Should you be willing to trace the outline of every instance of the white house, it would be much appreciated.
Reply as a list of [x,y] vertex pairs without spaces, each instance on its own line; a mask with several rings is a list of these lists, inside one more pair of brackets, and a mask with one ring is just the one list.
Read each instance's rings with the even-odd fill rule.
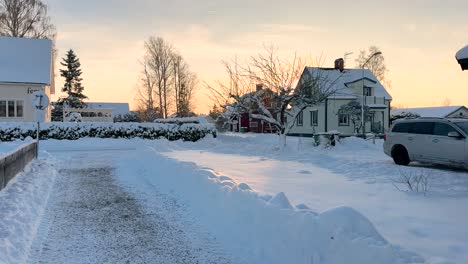
[[377,79],[371,71],[367,69],[344,69],[342,59],[335,60],[335,68],[306,67],[301,78],[314,78],[320,82],[320,86],[328,88],[336,92],[322,103],[313,107],[309,107],[300,113],[289,133],[291,135],[309,136],[319,133],[337,131],[343,135],[354,135],[355,131],[349,116],[339,114],[340,107],[352,101],[363,102],[365,106],[369,107],[371,118],[365,121],[365,133],[371,133],[382,134],[389,127],[390,121],[390,106],[392,98],[383,85]]
[[[25,122],[34,121],[34,110],[31,104],[30,97],[32,93],[39,90],[43,90],[49,96],[55,92],[54,81],[54,67],[53,62],[52,41],[45,39],[36,39],[5,37],[0,37],[0,122]],[[46,115],[46,121],[50,121],[50,106]]]
[[67,108],[63,109],[64,120],[67,120],[67,117],[72,113],[78,113],[82,116],[81,120],[87,122],[113,122],[115,117],[122,117],[126,115],[130,114],[129,105],[128,103],[112,103],[94,102],[86,103],[86,108],[79,109]]
[[440,106],[438,107],[424,107],[414,108],[392,109],[391,112],[391,116],[393,117],[411,115],[411,114],[423,117],[449,118],[468,118],[468,109],[464,106]]

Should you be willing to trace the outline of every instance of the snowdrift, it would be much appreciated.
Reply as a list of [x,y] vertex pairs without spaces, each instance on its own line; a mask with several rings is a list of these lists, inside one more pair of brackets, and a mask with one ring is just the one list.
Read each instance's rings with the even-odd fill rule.
[[44,211],[50,191],[57,173],[53,165],[53,160],[46,161],[42,160],[33,162],[25,172],[18,175],[9,183],[5,189],[0,192],[0,263],[24,263],[28,256],[29,251]]
[[274,196],[262,195],[254,191],[245,183],[237,184],[228,177],[220,175],[208,168],[200,168],[191,163],[181,163],[161,156],[154,151],[152,155],[142,155],[132,162],[133,166],[144,168],[139,175],[131,175],[131,169],[123,166],[118,169],[118,173],[127,182],[139,182],[139,188],[149,188],[148,185],[157,186],[159,191],[167,191],[168,194],[175,195],[186,204],[188,209],[200,223],[212,233],[233,256],[240,256],[240,263],[326,263],[330,264],[347,263],[371,264],[410,263],[420,263],[424,260],[416,254],[404,250],[387,242],[378,232],[366,217],[349,207],[339,207],[320,213],[312,211],[305,205],[293,206],[283,192]]
[[[210,134],[216,137],[216,130],[212,124],[167,124],[145,123],[101,123],[95,122],[71,123],[53,122],[51,123],[45,123],[41,124],[40,139],[47,139],[74,140],[85,137],[110,138],[136,138],[153,139],[164,138],[171,140],[196,141]],[[36,123],[2,123],[0,126],[0,141],[9,141],[31,137],[36,137]]]

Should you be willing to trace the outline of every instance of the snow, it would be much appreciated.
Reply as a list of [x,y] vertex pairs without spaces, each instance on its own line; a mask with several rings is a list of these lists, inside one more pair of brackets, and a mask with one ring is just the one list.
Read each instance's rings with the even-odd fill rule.
[[457,60],[468,59],[468,45],[467,45],[456,53],[456,58]]
[[[311,67],[307,67],[308,71],[315,77],[320,78],[323,83],[323,86],[332,90],[337,91],[335,95],[334,95],[329,98],[335,98],[339,99],[346,98],[354,98],[361,95],[356,95],[354,90],[351,89],[346,85],[362,80],[363,78],[371,80],[376,83],[372,85],[373,89],[374,96],[381,97],[391,100],[392,98],[383,85],[380,83],[369,69],[345,69],[342,73],[340,70],[334,69]],[[366,83],[366,87],[370,85]]]
[[35,161],[27,168],[25,173],[21,173],[11,180],[5,189],[0,192],[0,263],[24,263],[28,256],[29,250],[34,238],[39,224],[43,214],[56,173],[53,163],[53,159]]
[[12,37],[0,37],[0,83],[25,83],[51,85],[52,53],[52,44],[50,40],[44,39],[16,38]]
[[422,117],[434,117],[443,118],[448,117],[448,116],[461,108],[465,107],[463,106],[442,106],[438,107],[427,107],[411,108],[393,109],[391,110],[391,114],[392,116],[399,115],[403,115],[407,113],[410,113],[417,114]]
[[19,140],[8,142],[0,142],[0,158],[2,158],[8,155],[18,149],[28,144],[33,141],[33,139],[28,137],[24,140]]
[[[430,263],[468,263],[468,213],[462,210],[468,201],[468,172],[417,164],[407,167],[396,166],[382,151],[383,140],[377,140],[376,144],[356,138],[348,138],[333,148],[313,147],[313,139],[288,138],[288,148],[284,151],[276,151],[277,137],[272,135],[236,134],[219,135],[218,140],[209,140],[166,148],[166,156],[182,161],[193,162],[202,168],[215,171],[220,175],[225,175],[237,182],[246,183],[255,191],[269,199],[269,195],[284,192],[291,204],[300,204],[299,209],[305,208],[302,203],[317,213],[326,211],[330,208],[343,206],[351,207],[366,216],[383,236],[391,242],[422,255]],[[422,173],[429,176],[429,193],[410,193],[404,185],[400,183],[401,174]]]
[[[43,172],[30,171],[19,177],[0,196],[0,262],[17,263],[29,254],[29,262],[61,262],[75,263],[81,258],[92,264],[123,257],[131,262],[151,263],[152,248],[160,248],[162,261],[167,254],[188,257],[201,263],[423,263],[419,253],[429,263],[468,263],[468,214],[464,209],[468,201],[468,172],[417,164],[407,167],[396,166],[382,151],[382,141],[378,139],[377,144],[350,137],[333,148],[313,147],[313,139],[288,138],[288,146],[282,150],[277,149],[278,137],[274,135],[234,134],[223,134],[217,138],[206,138],[197,142],[170,142],[166,140],[118,139],[85,138],[74,141],[41,141]],[[421,172],[430,175],[430,191],[424,194],[396,190],[395,184],[402,190],[406,187],[398,183],[398,176],[414,172]],[[29,206],[29,216],[22,219],[20,228],[12,229],[3,224],[3,218],[12,219],[20,213],[16,205]],[[129,197],[120,209],[111,204],[100,210],[91,210],[94,201],[110,201],[115,197]],[[40,189],[44,192],[19,192],[12,196],[11,191],[14,186]],[[133,218],[136,222],[125,222],[122,217],[135,214],[142,217]],[[14,185],[25,179],[31,180],[29,185]],[[46,196],[50,193],[53,198],[44,206]],[[76,219],[89,219],[85,225]],[[112,248],[125,248],[112,253]],[[54,176],[55,169],[60,169],[60,173]],[[56,183],[50,192],[51,181]],[[153,232],[155,228],[162,228],[160,232]],[[179,263],[175,260],[162,263]],[[143,234],[140,226],[146,226]],[[22,257],[13,261],[14,256]],[[133,252],[138,252],[138,260]]]

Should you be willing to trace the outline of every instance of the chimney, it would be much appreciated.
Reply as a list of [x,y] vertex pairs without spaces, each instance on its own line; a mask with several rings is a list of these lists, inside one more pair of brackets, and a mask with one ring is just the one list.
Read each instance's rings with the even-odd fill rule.
[[335,67],[333,68],[338,69],[342,72],[344,71],[344,60],[343,58],[340,58],[336,59],[334,63],[335,65]]
[[257,92],[263,89],[263,84],[256,84],[256,90]]

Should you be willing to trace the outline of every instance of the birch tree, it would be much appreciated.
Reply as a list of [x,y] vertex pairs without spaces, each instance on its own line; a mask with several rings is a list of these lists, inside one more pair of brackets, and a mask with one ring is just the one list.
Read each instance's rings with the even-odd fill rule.
[[193,96],[197,83],[198,83],[196,74],[190,71],[188,64],[184,60],[181,55],[175,53],[173,60],[173,71],[174,73],[173,78],[175,97],[176,112],[178,117],[185,117],[189,115],[193,110],[193,106],[192,102]]
[[55,36],[55,28],[48,15],[47,5],[39,0],[0,0],[0,35],[5,36],[17,37],[22,38],[26,37],[35,38],[45,38],[53,40]]
[[146,62],[149,70],[154,78],[155,84],[155,93],[159,100],[159,107],[163,118],[167,118],[171,102],[170,103],[172,88],[171,82],[172,78],[173,57],[174,59],[172,46],[160,37],[151,37],[145,42],[146,56]]
[[157,118],[160,118],[161,116],[160,108],[158,108],[157,103],[155,99],[156,94],[155,91],[155,80],[149,69],[147,58],[145,58],[141,63],[143,69],[141,70],[139,81],[137,85],[137,102],[141,119],[144,121],[152,121]]

